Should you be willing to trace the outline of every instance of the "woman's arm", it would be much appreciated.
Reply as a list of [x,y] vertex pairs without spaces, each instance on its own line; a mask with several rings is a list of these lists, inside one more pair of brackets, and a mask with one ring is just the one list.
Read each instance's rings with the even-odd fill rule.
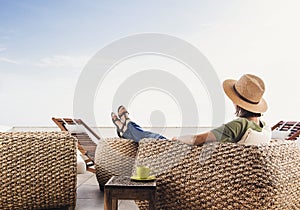
[[196,135],[189,135],[177,137],[174,137],[173,140],[178,140],[184,143],[191,145],[201,145],[205,143],[206,142],[212,142],[216,141],[216,138],[212,132],[209,131],[204,133]]

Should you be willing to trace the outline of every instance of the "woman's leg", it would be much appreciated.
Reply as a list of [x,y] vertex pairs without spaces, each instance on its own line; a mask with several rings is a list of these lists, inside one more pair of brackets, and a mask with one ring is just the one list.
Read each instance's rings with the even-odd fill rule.
[[[116,120],[112,119],[115,124],[121,122],[119,123],[123,124],[122,128],[123,129],[119,128],[119,131],[122,132],[122,137],[127,139],[131,139],[135,141],[135,142],[139,142],[141,139],[146,138],[165,139],[167,139],[165,137],[159,134],[148,131],[144,131],[140,126],[135,123],[131,121],[128,115],[129,114],[127,110],[124,106],[121,105],[118,109],[118,114],[119,118]],[[119,126],[117,125],[116,125],[117,127]]]
[[119,137],[123,137],[122,136],[126,130],[127,129],[127,125],[122,123],[121,121],[113,111],[111,114],[111,116],[112,120],[115,125],[117,129],[117,133]]
[[125,138],[132,139],[136,142],[139,142],[141,139],[146,138],[162,139],[166,139],[165,137],[159,134],[148,131],[144,131],[140,126],[135,123],[131,121],[127,123],[127,130],[124,132],[123,137]]

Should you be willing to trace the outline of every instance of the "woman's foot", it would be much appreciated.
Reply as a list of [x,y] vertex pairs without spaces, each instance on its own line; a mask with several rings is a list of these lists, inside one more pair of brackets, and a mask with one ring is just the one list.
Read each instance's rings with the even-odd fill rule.
[[118,117],[113,111],[111,114],[112,121],[115,125],[117,129],[117,133],[119,137],[122,137],[124,133],[127,129],[127,125],[121,122],[121,121]]
[[126,108],[122,105],[120,107],[119,105],[118,111],[118,115],[122,123],[126,125],[126,127],[129,121],[130,123],[130,118],[128,116],[129,114]]

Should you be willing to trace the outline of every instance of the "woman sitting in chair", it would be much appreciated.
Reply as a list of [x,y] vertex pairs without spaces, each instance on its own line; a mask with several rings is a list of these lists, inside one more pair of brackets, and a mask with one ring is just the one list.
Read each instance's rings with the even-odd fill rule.
[[[239,80],[228,79],[223,82],[223,89],[226,94],[232,101],[236,109],[236,113],[237,118],[219,127],[203,133],[195,135],[190,135],[178,137],[174,137],[173,140],[178,140],[187,144],[194,145],[201,145],[207,142],[212,142],[216,141],[223,142],[230,142],[235,143],[241,140],[243,136],[249,128],[255,131],[262,132],[265,127],[265,123],[260,120],[260,118],[267,109],[267,103],[262,97],[265,90],[264,82],[258,76],[247,74],[242,76]],[[144,138],[167,139],[159,134],[143,130],[140,126],[130,120],[127,110],[124,106],[119,106],[118,113],[119,117],[114,113],[111,114],[112,120],[117,128],[118,135],[123,138],[132,139],[137,142]]]

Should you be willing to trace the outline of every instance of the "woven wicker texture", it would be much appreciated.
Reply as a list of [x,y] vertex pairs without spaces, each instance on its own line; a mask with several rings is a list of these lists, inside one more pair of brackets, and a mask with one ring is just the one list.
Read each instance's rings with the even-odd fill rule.
[[0,133],[0,161],[1,165],[0,170],[0,210],[13,209],[39,209],[67,207],[70,209],[75,209],[76,199],[76,139],[72,137],[66,132],[20,132],[16,133]]
[[129,176],[132,172],[132,169],[135,159],[138,145],[133,140],[129,140],[120,138],[106,138],[99,142],[96,151],[95,158],[95,162],[96,174],[99,185],[101,190],[105,184],[112,176],[123,175]]
[[[300,209],[300,152],[295,142],[274,143],[268,146],[248,146],[228,143],[224,144],[213,143],[202,146],[190,146],[177,142],[166,140],[161,140],[145,139],[140,142],[136,161],[134,165],[145,165],[150,167],[153,175],[157,175],[157,209],[198,209],[279,209]],[[137,202],[140,209],[147,209],[147,201]]]

